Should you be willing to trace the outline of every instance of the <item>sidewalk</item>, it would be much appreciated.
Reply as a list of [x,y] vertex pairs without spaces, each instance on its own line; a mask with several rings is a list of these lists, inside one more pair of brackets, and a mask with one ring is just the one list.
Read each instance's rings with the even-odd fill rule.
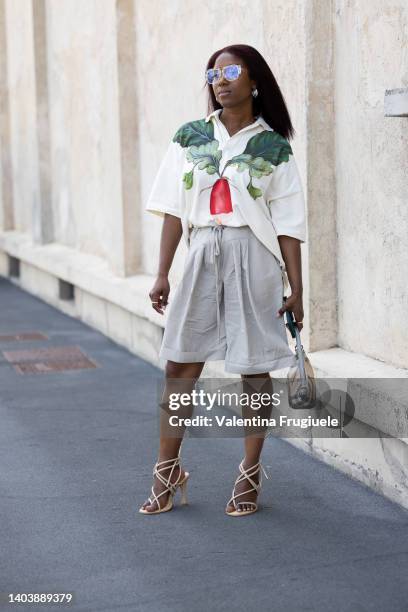
[[[188,507],[176,506],[172,512],[150,517],[139,514],[137,509],[149,495],[157,449],[156,382],[164,374],[76,319],[70,318],[0,277],[0,335],[38,332],[47,335],[48,340],[0,341],[1,486],[0,531],[2,550],[0,565],[0,589],[3,599],[6,593],[73,593],[75,603],[66,609],[77,611],[131,611],[166,612],[235,610],[288,611],[371,611],[404,612],[408,598],[408,512],[353,480],[308,456],[279,438],[268,439],[262,458],[269,474],[260,496],[261,511],[253,516],[234,519],[223,514],[242,456],[242,439],[187,439],[183,445],[183,464],[190,472]],[[19,374],[2,352],[63,346],[76,347],[99,365],[95,368]],[[1,605],[0,609],[32,609],[61,610],[61,605]]]

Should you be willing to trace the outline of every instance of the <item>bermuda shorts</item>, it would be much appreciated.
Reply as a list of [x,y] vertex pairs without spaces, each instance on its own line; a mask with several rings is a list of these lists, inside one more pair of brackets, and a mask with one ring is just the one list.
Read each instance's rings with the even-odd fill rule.
[[234,227],[218,225],[193,227],[190,234],[190,244],[184,266],[183,275],[173,294],[170,289],[167,317],[159,358],[182,363],[224,360],[225,373],[254,374],[271,371],[295,365],[296,358],[288,343],[288,334],[283,317],[276,318],[276,313],[283,303],[284,288],[282,271],[278,260],[258,239],[249,226]]

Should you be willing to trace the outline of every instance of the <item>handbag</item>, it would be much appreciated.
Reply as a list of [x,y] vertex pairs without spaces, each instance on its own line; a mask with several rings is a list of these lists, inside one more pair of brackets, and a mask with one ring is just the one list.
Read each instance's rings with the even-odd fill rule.
[[[300,332],[295,322],[293,312],[285,309],[284,313],[286,321],[286,325],[290,332],[292,337],[296,339],[295,352],[296,360],[296,364],[291,367],[287,375],[288,391],[288,399],[290,407],[294,409],[308,409],[316,407],[316,391],[315,374],[312,366],[304,350],[300,337]],[[285,295],[284,302],[287,299]]]

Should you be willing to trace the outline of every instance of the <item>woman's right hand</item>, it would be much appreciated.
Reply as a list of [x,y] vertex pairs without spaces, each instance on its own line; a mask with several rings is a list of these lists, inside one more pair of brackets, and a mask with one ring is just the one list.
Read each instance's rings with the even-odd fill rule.
[[150,298],[152,303],[152,307],[160,314],[164,314],[164,310],[168,303],[168,299],[170,288],[168,277],[159,275],[157,277],[152,289],[149,293]]

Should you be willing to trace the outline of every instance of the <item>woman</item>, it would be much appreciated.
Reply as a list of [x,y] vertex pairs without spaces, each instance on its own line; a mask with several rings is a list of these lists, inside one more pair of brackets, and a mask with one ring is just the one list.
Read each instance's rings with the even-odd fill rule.
[[[305,205],[298,171],[288,139],[293,137],[294,131],[282,94],[269,67],[257,50],[247,45],[232,45],[218,51],[209,59],[206,70],[210,113],[206,118],[184,124],[176,132],[158,171],[146,209],[163,217],[159,268],[156,281],[149,295],[154,309],[162,315],[167,305],[170,289],[167,275],[182,234],[189,247],[183,277],[177,288],[170,307],[159,357],[166,359],[166,389],[164,395],[159,454],[153,473],[154,479],[151,495],[140,508],[141,513],[154,514],[172,510],[174,493],[180,488],[183,494],[182,502],[186,502],[185,490],[189,474],[180,466],[180,448],[184,432],[183,426],[172,432],[166,428],[169,393],[192,390],[207,360],[225,359],[225,372],[240,373],[243,384],[272,393],[270,371],[293,365],[295,358],[288,344],[283,314],[288,308],[293,312],[300,331],[303,326],[302,284],[300,243],[306,238]],[[245,435],[245,456],[239,467],[240,472],[225,510],[229,516],[242,516],[256,512],[258,495],[261,485],[261,453],[266,432],[262,429],[260,435]],[[283,293],[289,283],[292,292],[284,304]],[[184,414],[191,414],[191,406],[186,406]]]

